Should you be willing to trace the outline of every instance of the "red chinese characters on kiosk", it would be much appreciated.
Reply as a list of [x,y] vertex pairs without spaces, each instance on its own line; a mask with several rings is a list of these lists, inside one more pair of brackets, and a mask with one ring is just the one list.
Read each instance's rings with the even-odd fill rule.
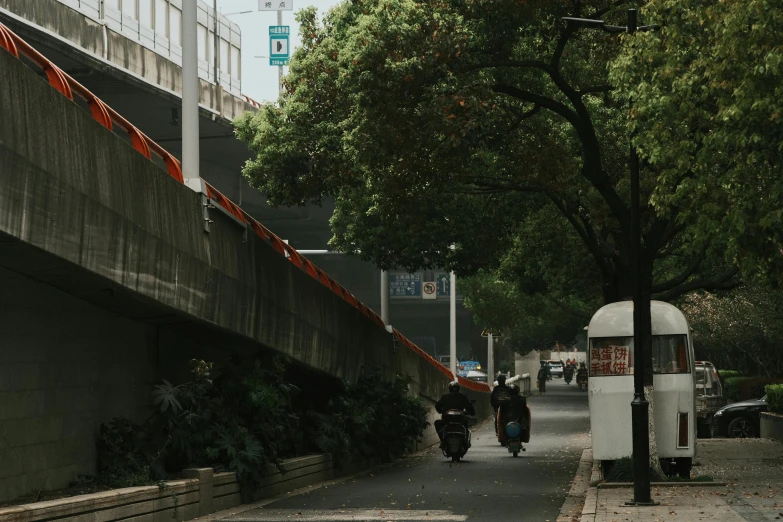
[[632,357],[633,347],[625,344],[618,344],[615,339],[595,339],[589,353],[590,357],[590,364],[589,368],[591,376],[632,375],[633,371]]

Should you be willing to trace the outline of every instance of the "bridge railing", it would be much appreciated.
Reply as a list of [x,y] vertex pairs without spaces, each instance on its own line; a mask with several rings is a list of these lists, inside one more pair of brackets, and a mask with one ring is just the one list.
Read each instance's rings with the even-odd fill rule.
[[[164,165],[169,175],[180,183],[184,183],[180,162],[176,158],[74,79],[62,70],[0,22],[0,47],[19,59],[23,58],[42,70],[51,86],[72,101],[80,100],[85,103],[94,119],[109,130],[116,131],[115,127],[122,129],[128,136],[132,147],[147,158],[153,160],[153,153]],[[381,317],[323,271],[229,199],[213,186],[203,181],[210,204],[218,205],[235,219],[247,226],[261,238],[269,243],[273,249],[297,267],[319,282],[380,327],[386,327]],[[451,371],[420,348],[397,330],[392,330],[398,341],[417,353],[451,380],[455,378]],[[472,391],[490,392],[489,385],[481,383],[457,376],[459,383]]]

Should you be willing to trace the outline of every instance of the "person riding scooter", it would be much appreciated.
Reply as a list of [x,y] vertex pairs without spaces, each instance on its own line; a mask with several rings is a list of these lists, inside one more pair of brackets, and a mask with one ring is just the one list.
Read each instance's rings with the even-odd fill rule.
[[577,383],[582,390],[584,384],[584,389],[586,389],[588,378],[588,373],[584,362],[581,362],[578,370],[576,376]]
[[509,422],[518,422],[523,428],[523,433],[522,442],[529,442],[530,414],[525,397],[521,396],[519,387],[515,384],[510,387],[511,393],[509,399],[501,404],[498,414],[498,439],[501,444],[505,446],[508,440],[508,436],[505,427]]
[[508,400],[511,394],[511,388],[505,384],[507,378],[503,375],[499,375],[497,378],[498,385],[492,391],[490,398],[490,402],[494,412],[495,426],[497,434],[497,415],[500,404]]
[[574,369],[569,362],[564,368],[563,371],[564,381],[569,385],[574,375]]
[[[442,429],[445,423],[445,415],[448,410],[459,410],[468,415],[475,416],[475,410],[473,405],[466,395],[460,393],[460,386],[458,381],[451,381],[448,387],[449,393],[443,395],[437,402],[435,406],[436,411],[442,415],[441,419],[434,420],[434,426],[439,437],[442,439]],[[467,419],[465,422],[467,428]]]

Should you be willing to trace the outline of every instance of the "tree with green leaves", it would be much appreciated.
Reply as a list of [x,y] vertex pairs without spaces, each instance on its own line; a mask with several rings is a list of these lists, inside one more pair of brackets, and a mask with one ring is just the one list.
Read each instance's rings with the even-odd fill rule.
[[760,273],[779,284],[783,265],[783,178],[780,173],[783,156],[783,50],[779,42],[783,30],[783,4],[774,0],[751,0],[743,2],[713,2],[706,0],[652,0],[645,6],[645,20],[661,25],[660,33],[637,35],[631,45],[626,45],[611,67],[611,78],[625,96],[633,98],[632,120],[636,131],[636,145],[654,173],[654,185],[650,201],[659,214],[678,216],[678,223],[691,223],[696,240],[717,230],[721,233],[726,257],[737,260],[747,275]]
[[[619,38],[562,25],[561,16],[623,17],[625,2],[571,2],[459,0],[421,3],[408,0],[356,0],[337,5],[319,22],[313,8],[298,12],[303,43],[293,56],[280,105],[269,105],[237,122],[237,133],[257,155],[244,169],[252,184],[268,195],[271,203],[290,205],[319,203],[325,195],[336,199],[333,246],[389,268],[452,267],[462,275],[496,265],[519,232],[519,223],[545,207],[554,210],[571,227],[597,269],[604,303],[630,296],[626,101],[613,96],[606,65],[621,50]],[[737,270],[720,262],[705,265],[716,231],[699,234],[672,214],[659,214],[646,204],[642,205],[646,280],[652,291],[668,299],[694,288],[720,288],[731,281]],[[645,202],[653,188],[645,186]]]
[[[336,199],[333,246],[388,268],[449,267],[463,275],[484,268],[495,268],[518,236],[529,242],[522,224],[536,214],[555,211],[578,238],[598,275],[602,301],[608,303],[631,296],[631,228],[629,203],[627,94],[616,95],[607,67],[631,40],[561,23],[564,16],[622,21],[631,2],[604,0],[550,2],[542,0],[350,0],[337,5],[320,22],[312,8],[298,12],[302,42],[292,58],[280,105],[270,105],[237,121],[237,134],[256,153],[243,172],[274,204],[297,205],[320,202],[325,195]],[[735,284],[735,260],[723,258],[723,225],[679,218],[699,212],[685,201],[675,211],[659,212],[651,205],[650,195],[666,196],[649,174],[642,183],[642,295],[670,299],[696,288],[718,289]],[[519,254],[545,259],[544,250]]]

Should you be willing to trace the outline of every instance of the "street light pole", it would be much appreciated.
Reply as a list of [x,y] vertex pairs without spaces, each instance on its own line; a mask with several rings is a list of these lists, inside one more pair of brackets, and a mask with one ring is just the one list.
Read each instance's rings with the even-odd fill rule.
[[[639,161],[632,134],[629,149],[629,160],[631,188],[630,217],[629,236],[632,278],[633,300],[634,354],[634,397],[631,403],[633,452],[634,498],[628,504],[644,506],[655,505],[651,498],[649,471],[649,404],[644,395],[645,380],[647,371],[647,361],[651,347],[651,320],[649,291],[643,281],[640,217],[640,200]],[[606,25],[603,20],[597,20],[565,17],[565,22],[598,29],[611,33],[625,32],[631,35],[638,31],[646,31],[657,29],[656,25],[638,27],[636,9],[628,9],[628,22],[626,27]]]
[[450,350],[450,369],[455,380],[457,380],[457,375],[456,324],[456,278],[455,274],[452,270],[450,273]]

